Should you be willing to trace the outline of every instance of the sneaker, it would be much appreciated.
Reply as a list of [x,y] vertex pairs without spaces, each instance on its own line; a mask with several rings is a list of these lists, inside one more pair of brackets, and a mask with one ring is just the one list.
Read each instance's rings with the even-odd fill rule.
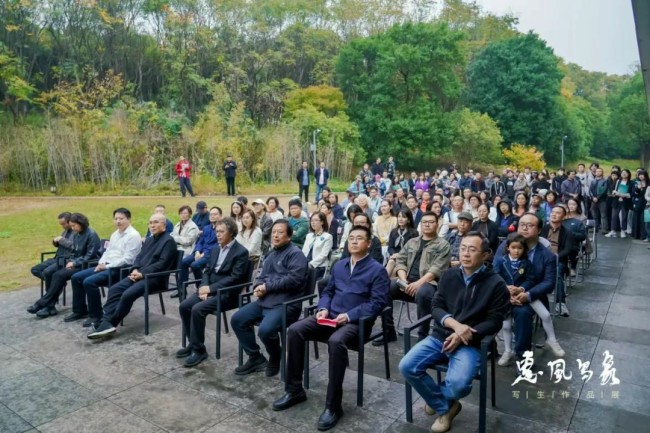
[[577,275],[577,273],[575,269],[571,268],[570,269],[570,276],[572,277],[576,277]]
[[610,238],[614,237],[614,239],[617,235],[618,234],[614,231],[611,231],[603,236]]
[[622,238],[626,238],[626,236],[627,236],[625,231],[621,231],[620,236]]
[[644,241],[642,242],[650,242],[650,238],[646,238],[642,240]]
[[546,340],[546,346],[551,349],[551,350],[556,357],[561,358],[565,356],[565,351],[562,349],[557,340],[553,341],[549,340]]
[[267,361],[265,357],[259,353],[254,357],[250,357],[244,365],[236,367],[235,372],[236,375],[245,375],[260,371],[265,370],[267,365]]
[[427,404],[425,402],[424,408],[423,408],[426,415],[433,416],[437,414],[436,410],[431,407]]
[[58,310],[55,307],[52,306],[48,307],[44,307],[39,310],[36,314],[37,318],[41,319],[56,315],[58,314]]
[[116,329],[110,322],[106,321],[102,321],[97,327],[95,327],[94,331],[90,332],[87,336],[88,339],[98,339],[109,335],[115,333]]
[[567,306],[566,303],[560,303],[560,310],[561,308],[560,315],[563,317],[569,317],[569,311]]
[[446,432],[450,430],[452,421],[458,414],[462,408],[462,406],[459,401],[454,401],[451,406],[449,410],[446,414],[439,416],[435,421],[431,427],[431,431],[434,433],[442,433]]
[[504,351],[504,352],[500,358],[497,363],[500,366],[505,366],[509,365],[512,360],[514,356],[514,352],[510,351]]

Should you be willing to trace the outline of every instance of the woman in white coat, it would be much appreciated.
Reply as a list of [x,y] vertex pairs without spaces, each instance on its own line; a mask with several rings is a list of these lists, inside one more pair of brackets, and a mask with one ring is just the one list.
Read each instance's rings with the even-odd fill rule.
[[261,230],[257,225],[256,215],[252,209],[246,209],[241,216],[242,228],[236,237],[236,240],[249,251],[249,258],[255,265],[258,261],[262,253],[262,246],[263,234]]
[[333,240],[331,235],[326,231],[328,230],[327,217],[321,212],[315,212],[310,218],[310,231],[307,235],[303,248],[303,252],[307,258],[310,267],[316,269],[316,280],[322,278],[328,265],[329,256],[333,246]]
[[180,207],[178,212],[181,221],[175,225],[171,235],[175,241],[179,250],[184,251],[184,257],[192,253],[194,247],[199,235],[199,229],[191,219],[192,214],[192,210],[190,206],[185,205]]

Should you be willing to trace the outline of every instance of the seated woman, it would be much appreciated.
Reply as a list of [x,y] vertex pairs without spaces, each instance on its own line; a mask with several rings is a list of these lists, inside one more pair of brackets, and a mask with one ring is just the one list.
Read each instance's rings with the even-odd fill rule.
[[59,314],[55,306],[64,289],[67,281],[71,279],[74,274],[83,270],[84,266],[90,261],[100,258],[100,240],[97,234],[93,229],[89,227],[89,221],[87,217],[80,213],[72,213],[69,220],[70,227],[74,233],[72,238],[73,246],[73,255],[65,260],[65,264],[59,269],[52,274],[51,279],[46,280],[46,292],[40,299],[26,310],[31,314],[35,314],[40,319]]
[[185,205],[180,207],[178,213],[179,213],[180,221],[175,225],[171,235],[175,241],[179,250],[184,251],[184,257],[190,255],[194,249],[195,244],[198,238],[199,233],[199,229],[191,219],[192,214],[192,210],[190,206]]
[[201,280],[203,274],[203,270],[207,264],[212,250],[217,244],[216,231],[216,224],[222,219],[222,210],[218,207],[212,207],[209,212],[209,223],[202,228],[202,232],[196,243],[192,254],[185,256],[182,262],[179,278],[179,286],[189,280],[189,270],[191,269],[196,280]]
[[471,230],[480,232],[486,236],[489,241],[490,248],[494,254],[499,244],[499,228],[497,224],[489,219],[490,209],[488,204],[482,203],[478,209],[478,219],[474,221]]
[[590,254],[592,248],[587,233],[586,225],[587,217],[582,212],[581,204],[574,198],[569,198],[567,201],[567,212],[563,222],[563,226],[572,233],[575,242],[574,245],[574,250],[569,257],[569,270],[571,276],[575,276],[578,257],[578,254],[580,250],[580,246],[584,241],[587,254]]
[[270,216],[273,222],[284,217],[283,213],[279,209],[279,200],[275,197],[271,196],[266,201],[267,211],[267,215]]
[[343,251],[345,243],[347,242],[347,238],[350,231],[353,225],[352,223],[356,215],[364,213],[360,206],[355,204],[351,204],[348,208],[346,212],[347,220],[344,225],[343,233],[339,242],[339,250]]
[[[413,217],[411,211],[407,209],[401,209],[397,215],[397,227],[393,228],[390,233],[387,245],[387,250],[389,259],[386,266],[389,277],[390,277],[394,269],[396,263],[395,261],[402,248],[409,240],[418,236],[418,232],[414,227]],[[436,201],[431,204],[437,203]]]
[[472,215],[475,220],[478,218],[478,208],[481,203],[480,200],[479,196],[476,194],[472,194],[469,199],[470,208],[469,211]]
[[525,192],[518,192],[515,196],[515,202],[513,210],[513,214],[518,218],[519,218],[528,211],[528,198]]
[[235,201],[231,204],[231,208],[230,217],[234,219],[235,220],[239,231],[241,232],[242,228],[242,222],[241,220],[245,209],[245,205],[239,201]]
[[545,198],[545,202],[540,206],[544,209],[545,215],[544,223],[547,223],[550,219],[550,215],[553,208],[558,205],[558,194],[554,191],[551,190],[546,193]]
[[327,231],[328,227],[326,215],[321,212],[315,212],[310,218],[310,231],[307,235],[302,250],[308,261],[310,267],[316,269],[316,280],[321,279],[325,273],[333,246],[332,237]]
[[319,209],[326,216],[327,222],[327,229],[328,233],[332,236],[332,243],[335,248],[338,244],[338,240],[340,235],[339,230],[342,232],[342,228],[338,219],[334,215],[332,211],[332,206],[326,202],[321,205]]
[[516,231],[517,218],[512,212],[512,206],[510,202],[506,200],[499,202],[497,221],[496,222],[498,227],[498,231],[499,237],[507,237],[509,233]]
[[262,246],[263,234],[261,230],[257,225],[257,220],[254,211],[250,209],[246,209],[241,216],[242,228],[238,233],[236,237],[236,240],[249,251],[249,256],[253,264],[257,264],[262,253]]
[[528,211],[537,215],[540,220],[544,221],[546,216],[545,210],[543,207],[543,202],[545,197],[546,190],[541,190],[539,194],[535,194],[531,197],[529,206]]
[[380,214],[376,219],[374,225],[374,235],[378,237],[382,246],[382,251],[385,255],[388,249],[388,242],[391,231],[397,226],[397,218],[392,213],[392,202],[386,199],[383,199],[380,204]]

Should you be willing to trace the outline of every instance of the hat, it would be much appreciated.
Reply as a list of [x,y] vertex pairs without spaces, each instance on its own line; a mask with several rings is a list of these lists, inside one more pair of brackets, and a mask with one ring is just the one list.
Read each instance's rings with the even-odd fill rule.
[[259,198],[253,201],[253,205],[259,204],[263,206],[264,206],[265,210],[266,209],[266,205],[264,201],[261,199]]
[[538,191],[537,195],[543,198],[545,198],[547,191],[546,189],[542,189],[538,190]]
[[459,220],[464,219],[462,220],[467,220],[471,222],[475,219],[474,218],[473,216],[470,212],[464,211],[460,213],[457,218]]
[[198,210],[202,210],[207,208],[207,205],[205,201],[199,201],[198,203],[197,201],[196,208]]

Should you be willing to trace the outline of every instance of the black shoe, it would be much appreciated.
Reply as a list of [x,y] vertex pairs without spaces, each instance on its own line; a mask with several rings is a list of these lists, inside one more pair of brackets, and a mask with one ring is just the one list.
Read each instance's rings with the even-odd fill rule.
[[117,330],[110,322],[106,321],[102,321],[94,330],[87,335],[87,338],[92,339],[98,339],[112,334]]
[[325,431],[330,429],[334,427],[338,422],[343,415],[342,409],[336,410],[325,409],[319,418],[318,422],[317,427],[319,431]]
[[101,323],[101,319],[99,318],[90,317],[85,321],[84,321],[82,325],[84,328],[93,327],[93,328],[97,327]]
[[176,291],[170,295],[170,298],[177,298],[179,297],[179,293],[180,292]]
[[235,375],[245,375],[264,370],[266,368],[267,362],[266,358],[263,355],[259,354],[255,357],[249,357],[248,361],[242,366],[238,366],[235,370]]
[[193,352],[192,353],[186,360],[183,366],[187,368],[191,367],[195,367],[196,366],[208,358],[208,354],[204,352],[205,353],[201,353]]
[[27,312],[31,314],[37,314],[38,312],[42,307],[36,303],[27,308]]
[[269,362],[268,362],[265,370],[265,374],[267,377],[271,377],[275,376],[279,373],[280,369],[280,361],[276,362],[269,360]]
[[187,346],[187,347],[179,349],[176,353],[176,358],[185,358],[191,355],[192,353],[191,347],[189,346]]
[[280,398],[273,402],[272,407],[273,411],[282,411],[287,409],[295,405],[303,402],[307,400],[307,397],[304,389],[294,393],[287,392]]
[[52,306],[53,307],[44,307],[39,310],[36,314],[37,317],[41,319],[56,315],[58,314],[58,312],[56,308]]
[[87,313],[84,314],[80,313],[72,313],[64,318],[64,322],[68,322],[67,323],[83,319],[83,318],[87,317]]
[[[392,332],[388,332],[388,336],[385,340],[389,343],[398,341],[397,340],[397,335],[394,331]],[[372,345],[376,347],[379,346],[383,346],[384,342],[384,336],[372,341]]]

